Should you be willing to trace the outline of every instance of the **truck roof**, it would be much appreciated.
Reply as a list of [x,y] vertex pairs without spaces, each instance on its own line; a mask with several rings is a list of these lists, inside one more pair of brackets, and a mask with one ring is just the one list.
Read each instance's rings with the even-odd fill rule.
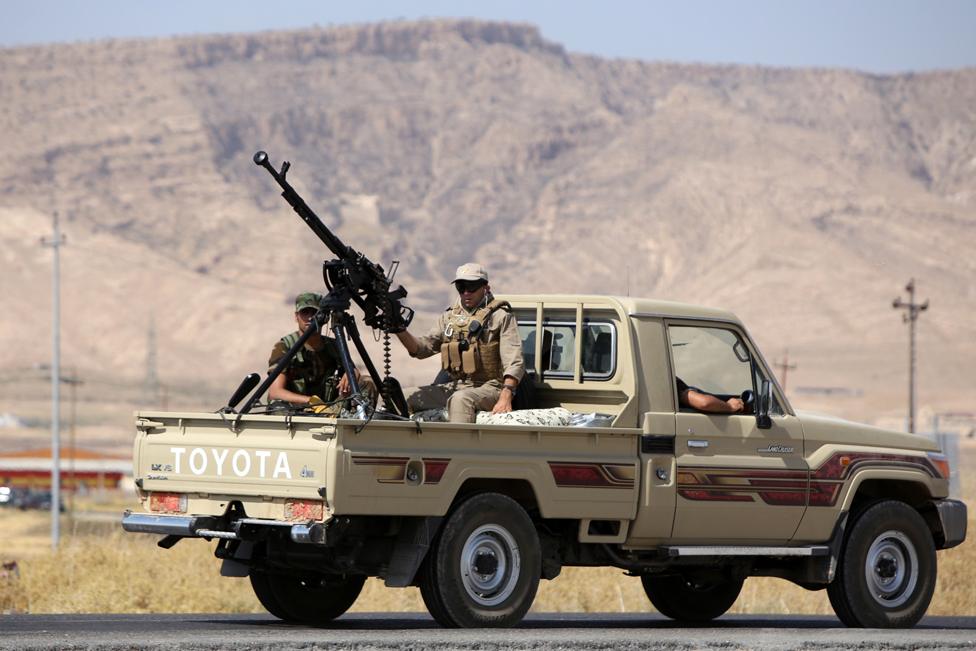
[[686,303],[637,297],[577,294],[541,294],[535,295],[525,294],[519,295],[507,294],[498,296],[512,303],[513,307],[525,307],[541,302],[545,304],[561,304],[567,306],[574,305],[581,302],[588,307],[599,307],[604,306],[624,313],[630,316],[643,316],[708,319],[731,322],[741,325],[741,321],[730,311]]

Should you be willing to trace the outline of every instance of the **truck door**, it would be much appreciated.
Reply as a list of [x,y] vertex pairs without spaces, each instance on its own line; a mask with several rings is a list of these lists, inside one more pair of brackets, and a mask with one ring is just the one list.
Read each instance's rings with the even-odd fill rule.
[[803,437],[799,420],[782,407],[784,403],[774,392],[771,429],[758,429],[755,415],[704,412],[682,403],[678,387],[723,400],[755,394],[768,373],[745,335],[733,324],[682,322],[668,323],[668,339],[671,352],[676,411],[676,437],[675,441],[677,502],[673,535],[674,542],[696,543],[761,544],[785,543],[791,539],[807,506],[808,470],[803,453]]

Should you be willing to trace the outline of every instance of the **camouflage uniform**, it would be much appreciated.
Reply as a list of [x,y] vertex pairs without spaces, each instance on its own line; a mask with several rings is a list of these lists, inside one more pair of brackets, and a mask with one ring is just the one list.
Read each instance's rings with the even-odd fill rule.
[[[302,348],[293,358],[283,373],[286,380],[285,389],[306,396],[317,396],[325,403],[338,399],[338,382],[343,374],[341,359],[335,339],[320,332],[319,337],[321,344],[316,349],[307,341]],[[269,359],[269,374],[301,336],[301,332],[295,331],[283,337],[275,344]],[[300,311],[312,308],[317,309],[322,300],[322,296],[312,292],[303,292],[296,297],[295,308],[296,316]],[[374,384],[369,377],[364,376],[359,379],[360,391],[375,406],[378,393]]]
[[[316,395],[327,403],[337,397],[337,380],[334,376],[336,370],[342,367],[335,339],[321,335],[322,347],[316,351],[308,343],[297,353],[283,373],[286,378],[286,388],[296,393],[309,396]],[[283,337],[275,344],[269,359],[269,372],[273,369],[291,347],[300,337],[300,333],[296,331]]]
[[[448,383],[423,386],[407,392],[407,402],[411,412],[447,407],[450,422],[474,422],[477,410],[490,410],[498,401],[504,377],[510,376],[521,382],[524,375],[521,341],[515,317],[509,312],[500,309],[491,313],[483,325],[483,333],[480,338],[481,350],[491,352],[491,359],[484,359],[478,373],[466,374],[459,368],[448,368],[451,379]],[[419,347],[411,356],[421,359],[442,353],[442,346],[451,341],[451,333],[461,325],[466,325],[478,310],[469,313],[460,304],[456,304],[441,315],[436,324],[425,335],[418,337]],[[486,301],[491,302],[492,298],[489,294]]]

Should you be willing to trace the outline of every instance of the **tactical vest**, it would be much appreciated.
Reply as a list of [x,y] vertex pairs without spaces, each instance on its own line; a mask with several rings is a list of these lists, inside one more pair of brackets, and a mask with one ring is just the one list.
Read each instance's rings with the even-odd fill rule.
[[[441,347],[442,368],[448,372],[453,380],[469,380],[478,384],[493,380],[501,380],[504,369],[500,357],[500,345],[498,340],[486,341],[488,330],[487,323],[493,313],[499,309],[511,310],[510,304],[506,301],[494,300],[470,315],[458,303],[450,312],[444,334],[444,342]],[[477,333],[469,336],[470,326],[475,321],[481,324],[481,330]]]
[[[322,358],[303,346],[292,359],[287,369],[289,389],[304,395],[318,395],[323,401],[328,402],[335,399],[337,395],[337,383],[333,374],[335,369],[328,369]],[[299,333],[294,332],[281,339],[287,351],[299,340]]]

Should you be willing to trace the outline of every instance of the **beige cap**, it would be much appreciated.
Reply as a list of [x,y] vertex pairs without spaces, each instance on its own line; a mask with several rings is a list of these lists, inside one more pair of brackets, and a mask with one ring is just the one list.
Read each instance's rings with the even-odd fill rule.
[[486,270],[481,264],[472,262],[464,264],[457,268],[455,279],[452,282],[460,280],[475,281],[481,281],[488,282],[488,275]]

